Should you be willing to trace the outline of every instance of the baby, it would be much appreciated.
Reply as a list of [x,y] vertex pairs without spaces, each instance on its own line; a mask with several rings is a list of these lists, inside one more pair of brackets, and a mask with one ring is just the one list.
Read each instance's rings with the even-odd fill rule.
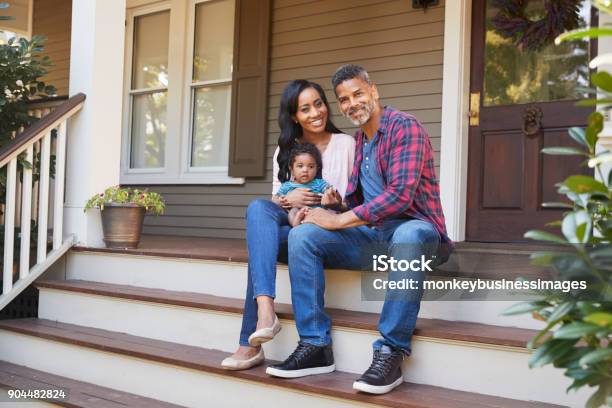
[[[317,205],[312,207],[332,207],[341,204],[341,198],[337,191],[331,185],[321,178],[315,178],[322,167],[322,161],[320,152],[312,143],[302,143],[297,145],[292,149],[289,160],[289,165],[291,172],[292,180],[284,182],[277,191],[276,196],[282,197],[297,188],[308,188],[314,193],[321,195],[321,205]],[[299,213],[299,208],[292,208],[288,214],[289,222],[291,226],[298,226],[304,216],[303,212]]]

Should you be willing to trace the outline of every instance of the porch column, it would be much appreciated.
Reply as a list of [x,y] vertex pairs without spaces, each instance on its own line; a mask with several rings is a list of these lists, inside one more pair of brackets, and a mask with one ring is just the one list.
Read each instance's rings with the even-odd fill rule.
[[65,229],[66,233],[75,233],[80,245],[95,246],[103,246],[100,217],[98,211],[83,212],[84,204],[88,198],[110,186],[119,184],[120,168],[123,76],[126,0],[73,0],[72,9],[72,35],[69,91],[71,95],[82,91],[87,97],[83,109],[68,125],[66,182]]
[[447,231],[451,239],[462,242],[465,238],[466,224],[467,190],[468,143],[468,124],[469,98],[471,18],[471,0],[446,1],[445,9],[443,76],[441,131],[440,185],[441,193],[441,200],[446,220]]

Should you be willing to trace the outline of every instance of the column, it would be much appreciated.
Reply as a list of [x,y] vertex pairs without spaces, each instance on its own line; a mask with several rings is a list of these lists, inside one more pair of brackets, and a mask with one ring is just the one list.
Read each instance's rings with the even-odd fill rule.
[[76,234],[79,245],[94,246],[103,246],[100,217],[97,209],[83,213],[83,208],[88,198],[110,186],[119,184],[120,170],[123,89],[126,0],[73,0],[72,11],[71,59],[69,91],[71,96],[82,91],[87,97],[83,109],[68,124],[66,181],[65,232]]

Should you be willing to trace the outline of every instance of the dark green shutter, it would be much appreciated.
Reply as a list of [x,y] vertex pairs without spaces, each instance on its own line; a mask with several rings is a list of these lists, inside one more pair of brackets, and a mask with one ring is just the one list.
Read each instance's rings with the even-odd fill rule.
[[267,102],[269,59],[271,0],[236,0],[234,55],[232,86],[232,103],[230,133],[229,175],[236,177],[260,177],[264,175],[265,163],[267,116]]

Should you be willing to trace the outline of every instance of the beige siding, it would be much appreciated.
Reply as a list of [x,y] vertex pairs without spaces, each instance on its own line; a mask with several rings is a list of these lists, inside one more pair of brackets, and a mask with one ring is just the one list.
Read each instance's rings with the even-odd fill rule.
[[249,179],[244,186],[154,186],[167,197],[168,213],[162,217],[147,217],[145,232],[151,233],[236,238],[244,238],[244,213],[247,205],[253,198],[269,196],[271,188],[272,158],[279,132],[276,122],[280,95],[288,80],[300,78],[310,79],[321,84],[332,102],[332,117],[337,126],[351,135],[356,129],[340,116],[331,91],[330,77],[339,65],[349,62],[359,63],[369,70],[374,81],[378,84],[383,103],[411,113],[421,120],[430,134],[438,162],[439,158],[441,126],[443,39],[444,5],[432,8],[425,12],[412,9],[408,0],[394,0],[276,0],[273,13],[271,63],[269,98],[266,178]]
[[67,95],[69,82],[70,52],[71,20],[71,14],[72,0],[34,0],[33,21],[33,34],[46,36],[47,40],[45,44],[45,55],[48,55],[53,63],[53,66],[48,69],[48,75],[43,80],[49,84],[56,86],[59,95]]

